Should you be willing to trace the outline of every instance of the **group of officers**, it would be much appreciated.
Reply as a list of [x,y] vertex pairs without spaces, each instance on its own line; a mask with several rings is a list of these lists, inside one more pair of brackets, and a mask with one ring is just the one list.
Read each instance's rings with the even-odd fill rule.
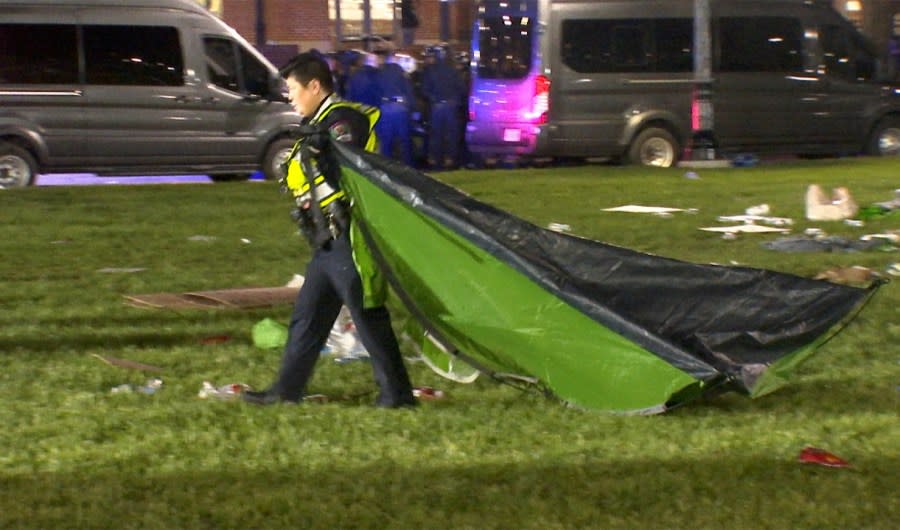
[[411,56],[391,51],[364,52],[346,51],[319,55],[328,62],[335,79],[335,92],[345,100],[361,103],[377,108],[382,112],[376,128],[382,154],[400,161],[409,166],[434,171],[459,168],[466,161],[464,135],[468,89],[468,69],[466,64],[455,59],[447,45],[436,45],[424,49],[421,64]]

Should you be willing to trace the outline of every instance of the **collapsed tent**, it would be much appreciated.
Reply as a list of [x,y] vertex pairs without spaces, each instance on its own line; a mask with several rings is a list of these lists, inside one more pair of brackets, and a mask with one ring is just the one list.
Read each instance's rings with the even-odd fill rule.
[[775,389],[873,290],[849,287],[767,270],[686,263],[546,230],[475,199],[420,172],[381,157],[335,142],[335,152],[342,169],[343,186],[355,202],[354,215],[393,288],[429,337],[452,356],[496,377],[516,373],[518,380],[528,380],[573,406],[623,413],[659,413],[714,388],[727,388],[758,396]]

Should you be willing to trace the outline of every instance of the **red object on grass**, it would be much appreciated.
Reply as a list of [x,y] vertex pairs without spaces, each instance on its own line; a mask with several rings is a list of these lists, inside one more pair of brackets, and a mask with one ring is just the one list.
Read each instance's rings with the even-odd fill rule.
[[829,452],[822,449],[808,446],[801,450],[798,456],[799,463],[808,463],[821,465],[829,467],[850,467],[849,462]]
[[231,337],[227,335],[218,335],[216,336],[212,336],[206,337],[201,340],[201,343],[205,345],[212,345],[224,343],[230,341]]
[[443,391],[426,386],[421,387],[417,387],[413,389],[413,393],[414,397],[425,400],[429,400],[442,399],[444,395]]

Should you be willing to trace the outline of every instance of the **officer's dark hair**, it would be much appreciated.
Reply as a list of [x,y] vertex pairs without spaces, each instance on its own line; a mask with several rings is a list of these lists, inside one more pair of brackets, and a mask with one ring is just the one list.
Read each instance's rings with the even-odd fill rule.
[[327,92],[333,91],[333,80],[331,71],[329,65],[321,55],[317,53],[306,52],[298,55],[291,59],[280,71],[283,78],[294,77],[299,83],[305,87],[314,79],[318,80],[323,90]]

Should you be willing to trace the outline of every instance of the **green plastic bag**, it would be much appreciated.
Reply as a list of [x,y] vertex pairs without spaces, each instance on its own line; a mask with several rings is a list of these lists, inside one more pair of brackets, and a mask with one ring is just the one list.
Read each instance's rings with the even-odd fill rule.
[[282,348],[286,344],[288,336],[288,327],[270,318],[265,318],[254,325],[252,329],[252,338],[254,346],[264,349]]

